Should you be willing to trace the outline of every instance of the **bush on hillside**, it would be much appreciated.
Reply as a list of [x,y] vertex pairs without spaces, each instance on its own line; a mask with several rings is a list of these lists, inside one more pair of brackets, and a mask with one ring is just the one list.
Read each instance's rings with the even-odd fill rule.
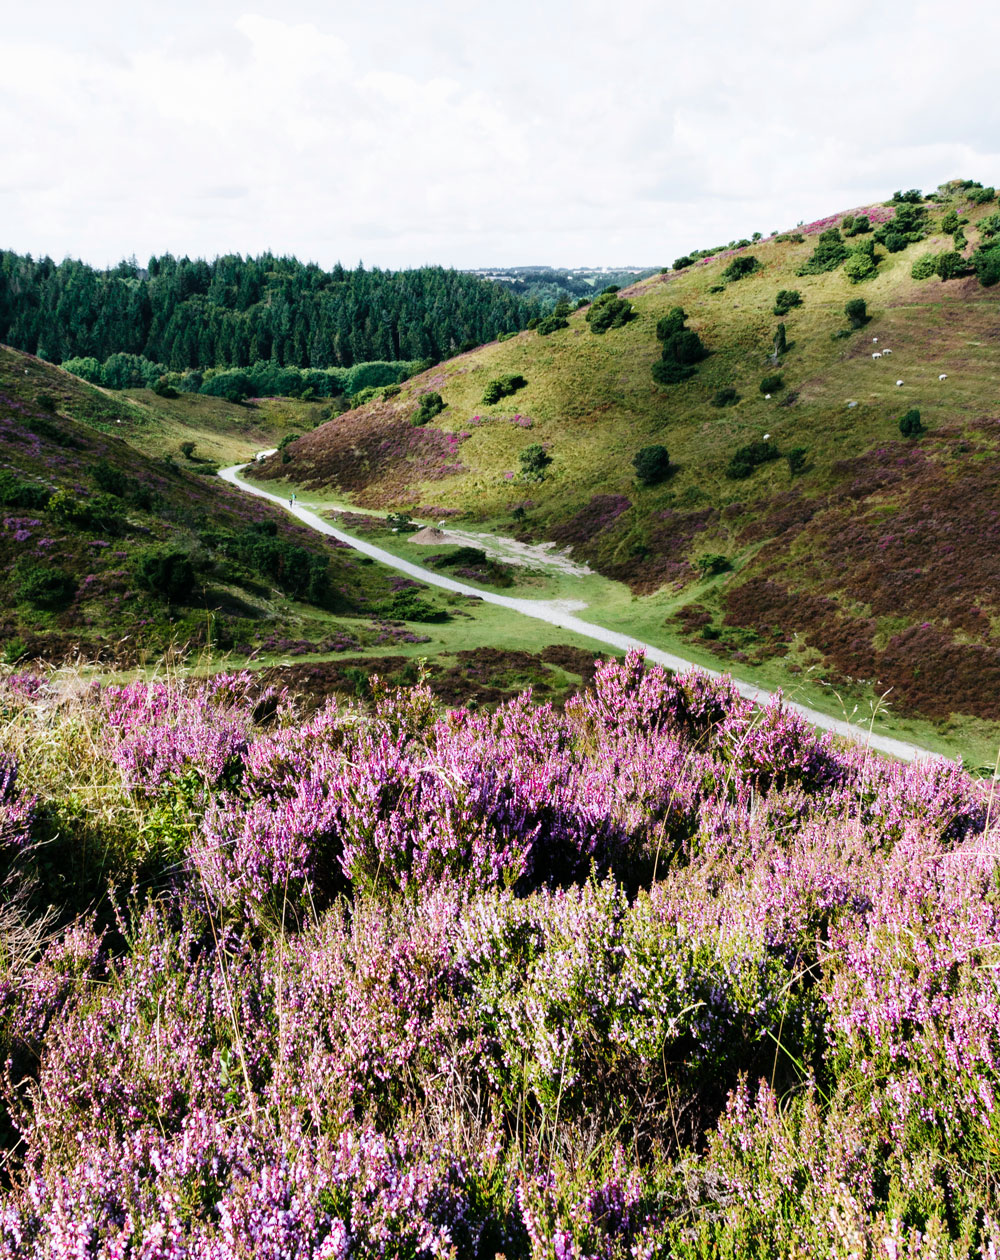
[[861,299],[853,299],[846,303],[844,310],[850,322],[851,328],[856,330],[861,328],[872,318],[868,315],[865,300]]
[[716,392],[711,401],[713,406],[719,408],[734,405],[739,401],[739,395],[735,387],[723,387]]
[[968,273],[969,267],[961,253],[954,251],[945,251],[937,255],[935,266],[935,273],[944,281],[961,277]]
[[541,444],[535,443],[525,448],[520,452],[519,459],[522,475],[527,478],[539,480],[544,479],[546,469],[552,462],[552,458]]
[[102,492],[85,498],[68,490],[59,490],[48,500],[47,509],[52,517],[68,529],[82,531],[118,535],[125,531],[126,523],[122,501],[112,494]]
[[73,358],[63,361],[61,365],[62,369],[92,384],[101,385],[101,365],[97,359],[90,356]]
[[[112,465],[107,459],[101,458],[93,467],[93,477],[96,484],[101,491],[119,498],[124,498],[128,490],[128,479],[122,469]],[[192,451],[195,443],[191,443]]]
[[893,231],[889,231],[885,237],[884,243],[885,247],[889,253],[895,253],[902,252],[908,246],[909,242],[906,236],[899,232]]
[[747,479],[757,467],[780,458],[780,452],[775,442],[759,440],[737,449],[726,468],[725,475],[731,479]]
[[844,244],[839,231],[836,227],[831,227],[820,234],[812,256],[797,270],[799,276],[820,274],[834,270],[844,262],[848,255],[848,249]]
[[921,422],[920,413],[919,409],[913,408],[907,411],[899,420],[899,429],[903,436],[909,438],[918,436],[925,431],[924,427]]
[[844,265],[844,273],[852,283],[858,283],[872,278],[878,274],[877,264],[873,256],[866,252],[858,251],[850,254]]
[[936,274],[937,255],[931,254],[924,254],[917,259],[913,264],[911,268],[911,277],[915,280],[925,280]]
[[661,341],[666,341],[675,333],[683,330],[687,316],[682,307],[676,306],[658,320],[656,327],[656,338]]
[[698,334],[691,329],[683,329],[674,333],[664,342],[663,351],[663,359],[669,359],[683,365],[692,365],[706,357],[707,352]]
[[621,327],[636,317],[630,301],[616,296],[618,291],[617,286],[609,286],[592,304],[585,317],[593,333],[602,334],[609,330]]
[[783,388],[783,378],[778,374],[769,374],[762,378],[759,384],[759,392],[764,395],[776,393]]
[[802,298],[799,291],[791,290],[780,290],[776,297],[773,312],[775,316],[781,317],[787,314],[794,308],[802,305]]
[[801,447],[791,448],[787,453],[785,457],[788,465],[790,475],[794,477],[804,472],[807,464],[807,459],[808,453],[807,448]]
[[527,379],[519,374],[512,374],[493,379],[487,384],[481,401],[487,405],[492,405],[504,398],[512,395],[527,385]]
[[678,363],[672,360],[662,359],[655,362],[652,366],[651,373],[655,382],[662,385],[668,385],[680,383],[691,378],[697,372],[695,367]]
[[412,420],[413,425],[420,426],[426,424],[441,412],[446,405],[438,392],[432,391],[421,396],[417,410]]
[[546,336],[565,328],[569,327],[568,320],[560,315],[553,314],[541,320],[537,326],[537,331],[539,335]]
[[695,260],[690,256],[685,255],[675,259],[673,266],[673,270],[679,270],[692,266]]
[[978,249],[973,253],[970,262],[981,286],[990,287],[1000,282],[1000,244],[992,247]]
[[786,328],[785,323],[779,323],[774,336],[773,347],[773,353],[776,358],[786,353],[788,348]]
[[6,470],[0,470],[0,507],[35,510],[44,508],[51,499],[53,491],[45,485],[22,479]]
[[633,458],[633,462],[638,480],[645,485],[653,485],[663,480],[671,470],[670,461],[667,449],[662,445],[657,444],[641,448]]
[[57,611],[66,607],[73,600],[77,587],[75,579],[61,568],[41,564],[28,560],[23,560],[16,565],[13,572],[16,598],[39,609]]
[[732,259],[722,273],[721,277],[723,281],[734,282],[753,274],[762,269],[762,265],[754,255],[743,255]]

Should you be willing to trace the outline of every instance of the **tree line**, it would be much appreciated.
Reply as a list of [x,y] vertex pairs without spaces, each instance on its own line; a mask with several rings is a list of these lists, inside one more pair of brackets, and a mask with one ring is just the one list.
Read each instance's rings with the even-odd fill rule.
[[116,352],[137,355],[179,371],[210,367],[246,367],[260,361],[310,368],[348,367],[365,361],[438,360],[520,329],[540,313],[537,305],[502,286],[462,272],[431,266],[397,272],[336,266],[329,271],[291,257],[226,255],[210,261],[161,255],[141,269],[134,259],[103,271],[69,258],[60,263],[0,250],[0,341],[56,363],[83,356],[103,361]]

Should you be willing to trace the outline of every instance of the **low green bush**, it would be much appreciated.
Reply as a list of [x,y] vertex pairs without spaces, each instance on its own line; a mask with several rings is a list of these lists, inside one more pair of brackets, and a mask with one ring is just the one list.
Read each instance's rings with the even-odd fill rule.
[[800,292],[795,290],[780,290],[776,297],[773,312],[775,316],[781,317],[787,314],[795,307],[801,306],[803,301]]
[[618,291],[617,286],[609,286],[591,305],[585,316],[592,332],[596,334],[603,334],[610,330],[621,327],[636,317],[630,301],[616,296]]
[[53,494],[52,490],[42,484],[22,479],[5,470],[0,470],[0,507],[35,510],[43,508],[47,505]]
[[413,425],[420,426],[426,424],[444,410],[445,404],[440,394],[432,391],[421,396],[419,402],[417,410],[412,420]]
[[851,328],[855,330],[863,327],[870,319],[864,299],[852,299],[845,304],[844,310],[850,322]]
[[780,458],[780,452],[776,444],[772,441],[759,440],[737,449],[726,468],[725,475],[731,479],[747,479],[757,467]]
[[933,254],[924,254],[915,260],[911,268],[911,277],[916,280],[925,280],[936,274],[937,257]]
[[33,561],[25,560],[18,562],[13,571],[16,598],[37,608],[55,611],[65,608],[72,600],[78,587],[75,579],[61,568],[40,564]]
[[732,259],[722,273],[721,277],[723,281],[734,282],[753,274],[762,269],[762,265],[754,255],[744,255]]
[[641,448],[634,456],[632,462],[635,468],[638,480],[645,485],[653,485],[663,480],[669,473],[671,468],[669,455],[667,449],[663,445],[655,444]]
[[711,401],[713,406],[719,408],[734,405],[739,401],[739,395],[737,391],[734,387],[724,387],[716,392]]
[[759,384],[759,392],[762,394],[772,394],[780,391],[783,387],[783,378],[778,374],[769,374],[762,378]]
[[186,603],[194,591],[195,577],[194,568],[188,554],[178,549],[156,548],[141,551],[134,557],[133,566],[137,583],[157,597],[172,603]]
[[489,381],[484,391],[482,402],[486,405],[493,405],[505,397],[511,396],[526,386],[528,382],[524,376],[519,374],[510,374]]
[[916,408],[911,408],[899,418],[899,428],[902,435],[909,438],[918,436],[925,431],[924,427],[921,422],[920,411]]

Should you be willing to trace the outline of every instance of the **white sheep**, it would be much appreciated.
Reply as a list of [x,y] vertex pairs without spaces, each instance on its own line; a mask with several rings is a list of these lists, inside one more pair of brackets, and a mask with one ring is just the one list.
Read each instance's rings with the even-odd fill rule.
[[944,382],[947,378],[947,374],[943,373],[939,375],[938,380]]
[[897,380],[896,382],[896,386],[898,387],[903,386],[904,383],[903,380]]
[[771,435],[767,433],[763,435],[763,439],[764,441],[768,441],[770,439]]
[[878,338],[873,336],[872,341],[873,344],[877,344],[878,340]]
[[892,350],[888,348],[884,348],[881,353],[886,356],[891,356]]
[[765,400],[769,400],[771,399],[771,395],[768,393],[769,394],[765,394]]
[[872,359],[874,360],[881,359],[882,356],[880,352],[872,352]]

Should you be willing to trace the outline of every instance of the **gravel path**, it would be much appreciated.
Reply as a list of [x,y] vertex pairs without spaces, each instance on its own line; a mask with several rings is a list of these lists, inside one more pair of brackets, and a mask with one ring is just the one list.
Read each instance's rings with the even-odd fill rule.
[[[429,585],[482,600],[622,650],[637,648],[643,651],[647,659],[675,671],[696,668],[713,678],[723,677],[721,672],[708,669],[632,637],[580,619],[573,615],[587,606],[583,601],[528,599],[495,594],[455,580],[401,558],[371,543],[354,537],[329,524],[313,511],[243,480],[239,475],[244,464],[219,470],[219,476],[240,490],[277,503],[305,525],[348,544],[356,550]],[[910,743],[884,736],[785,699],[784,704],[816,726],[905,761],[917,760],[937,755]],[[741,695],[765,705],[774,694],[752,684],[733,678],[733,683]]]

